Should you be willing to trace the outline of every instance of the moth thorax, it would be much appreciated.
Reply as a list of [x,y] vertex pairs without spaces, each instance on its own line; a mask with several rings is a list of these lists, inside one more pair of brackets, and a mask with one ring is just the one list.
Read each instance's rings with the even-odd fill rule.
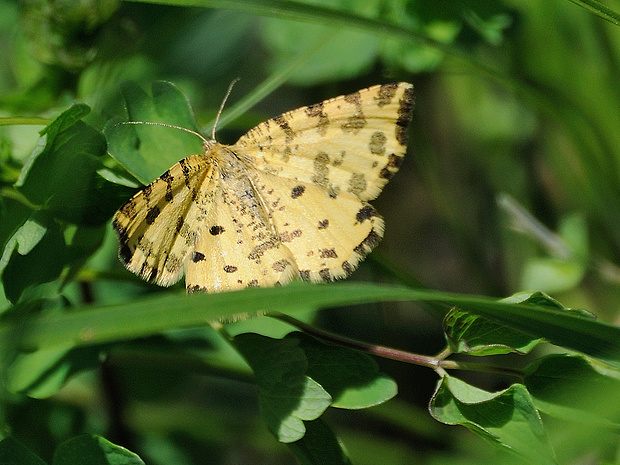
[[214,139],[210,139],[212,140],[205,140],[203,144],[203,150],[205,154],[214,148],[214,146],[218,145],[219,143]]

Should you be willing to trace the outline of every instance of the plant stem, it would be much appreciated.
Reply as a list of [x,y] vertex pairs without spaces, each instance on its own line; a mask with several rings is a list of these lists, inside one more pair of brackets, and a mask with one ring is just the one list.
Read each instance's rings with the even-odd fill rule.
[[281,320],[323,341],[357,350],[384,358],[390,359],[412,364],[431,368],[441,375],[445,373],[444,370],[450,369],[472,371],[488,372],[519,377],[523,376],[522,371],[514,369],[484,364],[449,360],[445,360],[452,352],[448,347],[435,356],[426,356],[384,346],[359,341],[319,329],[285,314],[275,313],[267,316]]

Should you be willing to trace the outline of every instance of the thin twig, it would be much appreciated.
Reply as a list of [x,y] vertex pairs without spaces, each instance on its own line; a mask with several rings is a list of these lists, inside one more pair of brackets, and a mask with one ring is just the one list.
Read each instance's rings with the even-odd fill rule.
[[350,348],[381,357],[412,364],[431,368],[441,375],[445,374],[446,369],[488,372],[519,377],[523,377],[523,372],[519,370],[480,363],[474,363],[449,360],[445,360],[452,352],[448,347],[435,356],[426,356],[384,346],[363,342],[332,333],[315,327],[294,318],[286,314],[274,313],[269,316],[285,322],[317,338],[330,343]]

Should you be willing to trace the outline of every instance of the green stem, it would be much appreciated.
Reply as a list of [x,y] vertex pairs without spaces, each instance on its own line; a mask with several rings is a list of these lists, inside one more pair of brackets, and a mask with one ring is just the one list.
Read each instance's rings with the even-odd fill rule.
[[15,200],[25,206],[31,210],[35,211],[40,209],[40,207],[32,203],[20,192],[15,189],[11,187],[2,187],[0,190],[0,197],[5,198],[9,198]]
[[34,125],[45,126],[51,123],[52,119],[40,117],[2,117],[0,120],[0,126],[21,125]]

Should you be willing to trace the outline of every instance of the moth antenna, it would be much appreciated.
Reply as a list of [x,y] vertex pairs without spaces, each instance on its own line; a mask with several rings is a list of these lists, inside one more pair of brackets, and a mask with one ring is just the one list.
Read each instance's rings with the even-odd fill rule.
[[116,123],[116,125],[145,125],[158,126],[170,128],[180,130],[195,135],[201,139],[205,144],[209,144],[208,143],[207,139],[201,134],[193,130],[187,128],[166,123],[157,122],[137,121],[128,121]]
[[235,78],[229,85],[229,86],[218,111],[216,117],[212,130],[212,140],[216,140],[215,139],[216,128],[219,122],[220,117],[222,113],[227,100],[230,95],[232,91],[233,86],[241,79],[239,78]]

